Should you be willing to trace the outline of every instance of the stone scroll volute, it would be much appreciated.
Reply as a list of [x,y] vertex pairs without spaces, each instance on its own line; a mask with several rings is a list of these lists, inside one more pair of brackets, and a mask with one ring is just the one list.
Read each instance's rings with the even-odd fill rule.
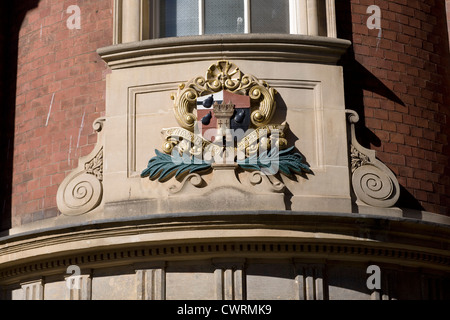
[[86,157],[80,158],[78,167],[66,177],[60,186],[57,193],[57,205],[62,214],[69,216],[81,215],[89,212],[98,207],[102,201],[103,193],[103,129],[105,118],[98,118],[93,125],[94,129],[98,134],[98,141],[93,151]]
[[346,110],[351,127],[351,141],[350,145],[351,171],[351,179],[353,190],[358,200],[368,205],[375,207],[386,208],[393,207],[398,201],[400,194],[400,187],[397,179],[394,174],[386,165],[376,158],[376,152],[363,147],[359,143],[356,138],[355,125],[359,120],[358,114],[352,110]]

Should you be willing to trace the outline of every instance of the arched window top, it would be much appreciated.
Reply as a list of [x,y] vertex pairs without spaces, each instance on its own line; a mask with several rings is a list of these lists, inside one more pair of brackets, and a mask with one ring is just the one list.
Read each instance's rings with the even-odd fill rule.
[[335,7],[334,0],[125,0],[115,0],[115,44],[160,38],[217,34],[272,33],[336,37],[335,14]]

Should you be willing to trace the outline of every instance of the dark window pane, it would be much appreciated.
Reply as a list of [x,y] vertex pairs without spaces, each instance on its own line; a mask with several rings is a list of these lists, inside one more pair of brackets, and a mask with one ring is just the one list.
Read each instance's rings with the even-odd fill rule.
[[251,33],[290,33],[289,8],[289,0],[251,0]]
[[317,3],[318,7],[318,11],[319,31],[319,35],[322,36],[327,36],[327,21],[326,8],[326,4],[325,0],[320,0]]
[[204,19],[205,23],[205,34],[241,33],[244,32],[245,17],[244,16],[244,0],[205,0],[205,15]]
[[160,37],[173,37],[180,36],[197,35],[199,30],[199,21],[198,0],[160,0]]

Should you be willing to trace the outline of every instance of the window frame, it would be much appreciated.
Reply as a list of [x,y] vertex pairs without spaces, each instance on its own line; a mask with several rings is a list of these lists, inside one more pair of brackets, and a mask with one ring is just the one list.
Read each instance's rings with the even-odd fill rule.
[[[309,21],[312,19],[308,15],[308,10],[311,15],[317,15],[317,12],[314,3],[321,0],[289,0],[289,34],[298,34],[319,35],[319,31],[313,26],[317,23]],[[151,9],[149,14],[152,21],[152,27],[150,31],[151,38],[154,39],[161,38],[159,28],[160,0],[150,0],[150,7]],[[244,30],[243,34],[247,34],[252,33],[251,28],[251,0],[242,0],[244,3]],[[205,11],[205,0],[198,0],[198,8],[199,15],[198,19],[199,23],[197,35],[205,35],[205,23],[204,19]],[[324,0],[332,3],[334,9],[334,0]],[[326,19],[326,24],[328,25],[330,19]],[[327,36],[330,36],[328,30],[327,31]],[[328,16],[328,11],[326,15]]]
[[[114,44],[153,39],[161,39],[159,28],[159,0],[115,0],[114,29]],[[289,34],[316,36],[324,36],[332,38],[337,38],[335,9],[335,0],[289,0]],[[242,0],[244,3],[244,15],[245,17],[244,34],[251,34],[251,0]],[[199,26],[198,35],[205,35],[204,24],[204,0],[198,0],[199,10]],[[318,1],[322,1],[322,15],[319,19],[318,5]]]
[[[160,33],[159,27],[160,23],[159,18],[160,20],[160,0],[150,0],[151,4],[150,5],[152,9],[150,14],[152,21],[152,27],[150,33],[153,39],[161,38]],[[199,23],[198,28],[198,35],[205,35],[205,22],[204,18],[205,12],[205,0],[198,0],[198,12],[199,14],[198,19]],[[250,8],[250,4],[251,0],[242,0],[244,3],[244,18],[245,16],[244,23],[245,21],[244,28],[244,34],[250,33],[250,21],[251,17]]]

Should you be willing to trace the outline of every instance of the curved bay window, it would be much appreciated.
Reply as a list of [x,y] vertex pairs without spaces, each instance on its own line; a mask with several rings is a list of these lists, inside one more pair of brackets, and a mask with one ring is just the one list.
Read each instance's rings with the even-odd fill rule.
[[157,7],[153,19],[158,20],[158,25],[159,29],[155,30],[154,37],[166,37],[209,34],[236,33],[290,33],[289,0],[230,0],[226,1],[220,0],[161,0],[155,2]]
[[297,34],[316,36],[336,37],[334,0],[126,0],[116,0],[115,43],[122,43],[160,38],[220,34],[246,34],[250,33]]

